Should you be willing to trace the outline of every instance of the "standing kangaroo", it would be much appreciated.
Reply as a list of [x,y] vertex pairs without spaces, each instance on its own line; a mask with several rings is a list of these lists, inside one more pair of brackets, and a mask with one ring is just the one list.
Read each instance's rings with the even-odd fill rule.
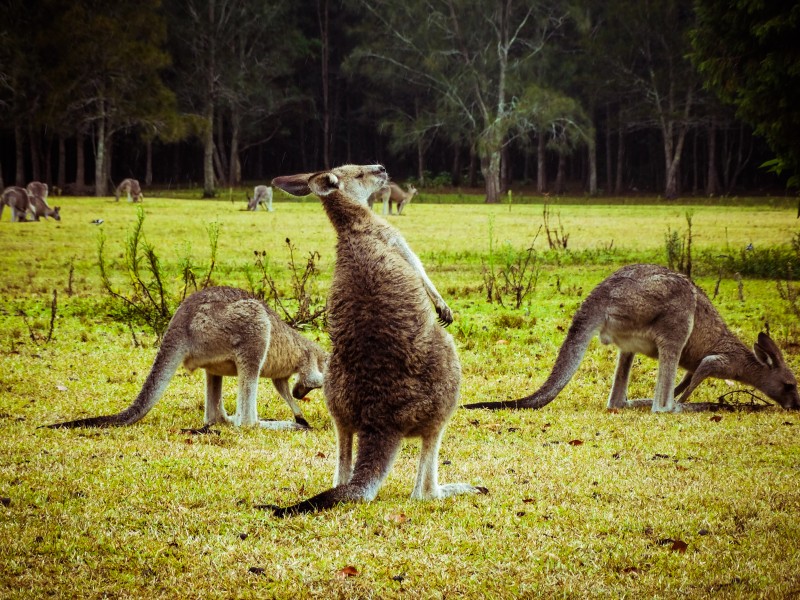
[[5,206],[10,206],[12,213],[11,222],[27,222],[26,214],[30,209],[30,196],[25,188],[14,186],[10,186],[4,190],[0,196],[0,218],[2,218],[2,214],[4,210]]
[[[452,312],[429,279],[421,263],[399,232],[385,221],[374,215],[366,204],[370,194],[386,184],[386,171],[381,165],[361,166],[347,165],[323,172],[274,178],[273,185],[293,195],[302,196],[311,193],[318,195],[337,235],[336,259],[329,297],[329,330],[332,346],[323,388],[328,408],[332,416],[337,437],[337,465],[333,481],[334,487],[290,507],[269,506],[277,516],[327,509],[341,502],[373,499],[388,474],[404,437],[422,438],[421,456],[412,498],[427,499],[484,491],[466,483],[439,485],[437,458],[445,426],[457,405],[460,379],[460,365],[452,338],[436,321],[428,303],[432,300],[442,325],[452,323]],[[354,468],[352,464],[353,436],[358,435],[358,449]]]
[[130,178],[127,178],[122,180],[122,181],[116,189],[115,194],[115,200],[118,201],[120,197],[124,192],[127,196],[128,202],[140,202],[144,199],[142,191],[138,180]]
[[[599,331],[601,343],[617,345],[620,352],[607,407],[613,409],[652,403],[652,412],[679,412],[696,406],[684,404],[698,385],[708,377],[732,379],[755,387],[786,409],[800,409],[800,398],[795,377],[784,361],[781,351],[767,334],[760,333],[752,352],[729,330],[705,293],[687,277],[657,265],[635,264],[621,268],[598,285],[588,296],[575,315],[551,373],[539,390],[519,400],[468,404],[464,408],[541,408],[553,400],[568,383],[576,371],[594,334]],[[654,396],[652,400],[627,400],[627,388],[633,359],[636,352],[659,360]],[[678,366],[687,371],[673,392]]]
[[379,200],[382,204],[382,215],[392,214],[392,203],[397,202],[397,214],[400,215],[405,205],[409,203],[417,193],[417,189],[409,183],[407,192],[403,191],[396,183],[390,183],[370,195],[368,202],[369,209],[372,209],[374,203]]
[[[50,425],[51,428],[102,427],[131,425],[142,419],[156,403],[181,364],[191,371],[201,368],[206,370],[205,424],[228,423],[238,426],[258,425],[266,429],[305,429],[309,426],[294,398],[303,398],[309,391],[321,387],[327,354],[316,344],[301,335],[280,319],[278,315],[263,302],[243,290],[229,287],[210,287],[192,294],[181,304],[170,322],[150,372],[138,396],[128,408],[114,415],[94,417]],[[258,377],[272,378],[274,386],[292,410],[295,421],[259,421],[256,408]],[[224,376],[238,376],[238,391],[236,412],[233,417],[228,416],[222,402],[222,384]],[[296,372],[299,377],[290,395],[289,378]]]
[[273,198],[273,191],[271,187],[263,185],[259,185],[254,187],[254,193],[253,198],[247,197],[248,203],[247,211],[256,211],[259,205],[263,205],[266,211],[272,212],[273,210],[272,202]]

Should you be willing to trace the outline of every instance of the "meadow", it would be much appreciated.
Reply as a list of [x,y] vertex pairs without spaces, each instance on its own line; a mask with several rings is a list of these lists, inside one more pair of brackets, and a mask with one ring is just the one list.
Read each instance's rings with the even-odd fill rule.
[[[7,210],[0,227],[0,598],[345,598],[696,597],[767,598],[800,596],[800,415],[771,406],[761,410],[665,415],[637,409],[610,413],[605,408],[617,353],[593,340],[576,376],[555,401],[539,411],[456,411],[449,425],[440,454],[440,480],[486,486],[488,494],[428,502],[410,501],[419,443],[407,441],[376,501],[283,520],[255,507],[261,503],[289,504],[330,486],[334,469],[334,434],[318,390],[302,406],[312,431],[277,432],[219,427],[202,436],[185,430],[203,425],[204,374],[179,371],[162,399],[139,424],[114,430],[52,430],[39,427],[62,420],[119,411],[135,398],[154,358],[157,335],[142,322],[125,322],[103,287],[98,262],[100,233],[111,283],[123,292],[129,285],[125,245],[137,220],[137,206],[108,198],[51,198],[61,209],[61,222],[10,223]],[[456,314],[452,327],[462,364],[461,403],[514,398],[533,391],[547,376],[574,312],[593,286],[620,266],[633,262],[668,263],[668,246],[685,261],[690,221],[693,275],[737,335],[749,346],[766,325],[796,373],[800,372],[799,270],[800,224],[791,198],[669,204],[631,199],[611,201],[552,200],[548,228],[567,248],[551,249],[543,226],[543,206],[538,200],[490,206],[424,195],[398,216],[389,217],[423,261],[431,278]],[[144,239],[158,256],[167,290],[179,290],[188,256],[201,281],[210,262],[209,228],[219,230],[211,282],[248,288],[259,276],[255,253],[266,251],[265,266],[287,298],[291,295],[290,238],[296,264],[317,251],[319,274],[310,284],[324,298],[334,262],[334,233],[316,200],[290,201],[276,193],[275,212],[245,212],[243,191],[234,201],[148,196],[142,206]],[[487,301],[487,281],[499,286],[514,272],[537,276],[517,308],[509,290]],[[656,361],[636,358],[630,395],[650,396],[655,381]],[[291,415],[268,381],[260,382],[259,407],[261,418],[287,419]],[[693,400],[709,402],[743,385],[709,380],[694,393]],[[329,345],[324,329],[305,328],[303,334]],[[236,386],[226,379],[226,404],[232,413]]]

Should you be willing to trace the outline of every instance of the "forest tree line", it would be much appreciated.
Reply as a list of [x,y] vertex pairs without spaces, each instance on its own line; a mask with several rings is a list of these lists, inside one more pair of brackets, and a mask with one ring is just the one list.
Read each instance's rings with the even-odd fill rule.
[[580,0],[222,0],[8,0],[0,13],[0,187],[39,179],[71,192],[104,195],[123,177],[137,177],[146,186],[200,186],[210,198],[221,188],[349,162],[383,162],[396,179],[414,179],[418,184],[483,188],[490,203],[515,184],[543,193],[621,194],[646,191],[670,198],[688,194],[714,195],[781,190],[798,170],[800,130],[800,57],[794,41],[800,30],[800,7],[747,0],[609,0],[602,3]]

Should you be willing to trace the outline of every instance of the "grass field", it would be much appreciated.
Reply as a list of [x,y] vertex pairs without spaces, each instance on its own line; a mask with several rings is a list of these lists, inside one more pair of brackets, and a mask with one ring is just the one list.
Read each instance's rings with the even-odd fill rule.
[[[446,432],[440,457],[440,480],[486,486],[490,494],[423,503],[410,501],[419,445],[409,440],[373,503],[343,506],[322,514],[277,519],[253,507],[260,503],[290,504],[330,486],[334,468],[334,436],[319,390],[302,406],[312,432],[275,432],[218,428],[218,434],[192,435],[181,430],[202,425],[204,375],[179,371],[164,397],[138,425],[114,430],[48,430],[40,425],[124,409],[136,395],[153,361],[155,336],[145,325],[120,323],[102,287],[97,258],[99,231],[105,235],[105,254],[115,286],[126,288],[125,242],[137,218],[134,205],[93,198],[60,198],[62,222],[0,223],[0,499],[0,598],[303,598],[732,597],[772,598],[800,596],[800,415],[774,407],[763,411],[666,415],[637,410],[609,413],[604,409],[616,358],[613,350],[594,341],[574,379],[554,402],[540,411],[457,411]],[[800,371],[800,321],[791,301],[781,297],[774,277],[757,273],[783,272],[800,232],[794,202],[748,200],[740,205],[564,202],[551,206],[551,224],[568,236],[568,250],[550,251],[542,230],[542,204],[438,204],[436,198],[424,198],[390,220],[399,227],[456,315],[452,327],[463,368],[461,402],[507,399],[531,391],[546,378],[575,309],[595,284],[628,262],[667,262],[665,237],[672,231],[684,236],[691,216],[695,281],[707,291],[729,325],[749,346],[766,322],[796,373]],[[244,203],[146,197],[144,237],[159,256],[169,290],[180,286],[180,261],[191,255],[200,273],[208,266],[210,222],[220,228],[213,282],[247,288],[255,251],[267,250],[270,272],[285,290],[289,290],[287,236],[301,258],[319,251],[319,289],[324,295],[333,266],[334,233],[317,202],[277,199],[273,213],[243,211]],[[539,280],[519,309],[486,302],[484,265],[499,272],[534,241]],[[636,359],[630,395],[650,396],[655,380],[656,362]],[[267,381],[260,384],[261,417],[285,419],[291,414]],[[706,402],[741,385],[717,381],[703,383],[692,399]],[[232,411],[236,386],[226,381],[226,402]],[[328,345],[324,331],[312,329],[303,333]],[[741,288],[731,266],[742,271]]]

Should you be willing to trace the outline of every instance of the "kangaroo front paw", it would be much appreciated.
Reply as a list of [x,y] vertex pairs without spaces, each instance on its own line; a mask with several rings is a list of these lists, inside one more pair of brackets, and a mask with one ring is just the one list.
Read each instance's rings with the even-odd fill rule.
[[449,326],[453,321],[453,315],[451,309],[446,304],[440,307],[436,307],[436,311],[439,318],[439,322],[445,327]]

